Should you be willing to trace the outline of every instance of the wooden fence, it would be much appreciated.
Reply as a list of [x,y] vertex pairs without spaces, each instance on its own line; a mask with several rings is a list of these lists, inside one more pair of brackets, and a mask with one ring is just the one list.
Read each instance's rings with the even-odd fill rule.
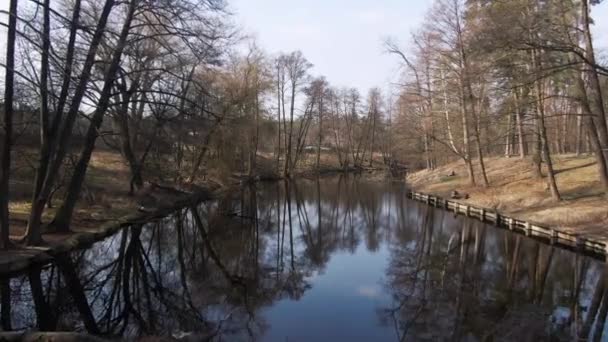
[[501,214],[495,210],[491,209],[481,208],[469,205],[427,194],[410,191],[407,196],[413,200],[425,203],[432,206],[454,212],[454,213],[477,219],[483,222],[494,224],[496,227],[505,228],[513,232],[523,234],[527,236],[544,240],[551,244],[559,245],[569,249],[606,258],[608,255],[608,245],[605,241],[581,236],[574,233],[565,232],[550,228],[544,227],[538,224],[525,221],[509,217]]

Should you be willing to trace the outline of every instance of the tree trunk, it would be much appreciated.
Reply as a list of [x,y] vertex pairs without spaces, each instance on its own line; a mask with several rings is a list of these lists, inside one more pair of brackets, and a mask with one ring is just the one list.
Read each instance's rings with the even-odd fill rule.
[[134,193],[135,188],[140,189],[143,187],[143,179],[141,169],[134,151],[134,147],[132,143],[132,133],[129,126],[129,120],[128,107],[131,102],[131,93],[136,89],[130,89],[123,96],[116,115],[116,123],[118,124],[120,141],[120,147],[121,153],[127,162],[131,175],[129,195]]
[[296,81],[292,79],[291,90],[291,104],[290,111],[289,132],[286,156],[286,161],[284,173],[286,177],[290,177],[293,170],[292,153],[293,126],[295,104],[296,86]]
[[526,142],[524,133],[523,120],[523,114],[521,108],[520,100],[518,90],[514,91],[515,115],[516,121],[519,146],[519,153],[520,159],[524,159],[527,153],[526,150]]
[[549,146],[547,139],[547,135],[544,120],[544,114],[541,114],[540,123],[542,146],[545,162],[547,166],[548,181],[550,190],[553,198],[558,201],[562,199],[558,189],[554,170],[550,151]]
[[280,79],[280,67],[277,63],[277,113],[278,133],[278,137],[276,154],[276,168],[279,173],[280,171],[280,167],[281,145],[281,102]]
[[489,183],[486,171],[483,153],[483,147],[481,142],[480,131],[480,119],[476,109],[475,102],[470,84],[468,86],[469,95],[469,99],[471,103],[471,113],[472,113],[475,125],[475,138],[478,155],[478,158],[482,175],[483,183],[484,187],[489,187]]
[[580,330],[578,337],[579,341],[585,341],[588,339],[592,326],[605,293],[605,275],[606,271],[607,270],[603,269],[599,277],[588,309],[586,318]]
[[[434,108],[433,103],[433,86],[431,80],[432,75],[430,69],[430,62],[429,60],[425,67],[426,73],[427,101],[427,118],[429,126],[430,126],[431,136],[435,136],[435,127],[433,117],[433,112]],[[427,156],[428,163],[430,167],[428,169],[434,170],[436,167],[436,157],[434,147],[433,140],[428,137],[425,138],[429,139],[427,149],[429,156]],[[389,133],[389,142],[391,142],[391,137]],[[391,155],[392,158],[392,152]]]
[[69,148],[69,141],[72,134],[72,130],[76,117],[80,110],[81,103],[84,96],[87,91],[92,69],[96,61],[97,51],[102,42],[108,18],[116,0],[106,0],[98,21],[78,82],[71,100],[69,109],[59,132],[57,139],[54,143],[57,149],[55,154],[44,174],[35,177],[44,179],[40,191],[33,202],[24,239],[27,244],[32,245],[36,245],[42,243],[42,235],[41,219],[44,208],[47,203],[65,156]]
[[49,304],[45,297],[41,277],[41,267],[35,267],[28,272],[28,279],[29,281],[35,308],[37,323],[37,327],[39,331],[54,331],[56,328],[56,320]]
[[113,54],[112,59],[104,78],[104,86],[101,92],[97,106],[92,118],[86,134],[83,149],[74,171],[67,190],[67,194],[53,221],[52,226],[59,230],[64,231],[68,230],[76,203],[79,197],[91,156],[94,149],[95,145],[104,116],[109,106],[111,93],[116,74],[119,68],[122,55],[131,28],[131,24],[139,0],[130,0],[129,9]]
[[[577,156],[580,156],[582,152],[583,130],[583,115],[581,110],[581,106],[580,103],[577,107],[576,126],[575,148],[575,152]],[[583,91],[584,89],[584,84],[583,86]]]
[[198,172],[209,149],[211,138],[217,129],[219,128],[222,121],[221,118],[218,118],[214,125],[207,134],[204,140],[201,150],[197,156],[193,166],[193,168],[189,178],[188,179],[188,183],[192,183],[196,180]]
[[506,158],[510,158],[512,151],[511,152],[512,142],[511,140],[512,134],[511,135],[512,129],[512,114],[508,114],[507,119],[507,129],[506,133],[505,152],[505,156]]
[[592,112],[596,118],[594,121],[598,133],[598,137],[604,154],[604,158],[608,160],[608,127],[605,107],[601,85],[598,73],[595,67],[595,56],[592,36],[590,28],[590,24],[591,20],[589,15],[590,10],[589,7],[588,0],[581,0],[582,20],[584,40],[586,49],[585,53],[588,64],[587,68],[587,74],[589,78],[589,88],[590,92],[589,96]]
[[[598,125],[596,122],[599,118],[591,112],[591,107],[582,73],[574,70],[575,86],[577,87],[580,101],[579,102],[580,114],[578,117],[578,125],[581,126],[585,123],[588,140],[594,151],[598,167],[599,178],[604,191],[608,196],[608,161],[605,154],[601,152],[603,147],[600,139]],[[580,152],[581,144],[582,135],[583,131],[580,126],[577,141],[577,154]]]
[[259,129],[260,131],[259,122],[260,111],[259,98],[259,91],[256,87],[255,91],[254,116],[254,125],[253,129],[251,145],[249,157],[249,165],[248,176],[252,179],[255,175],[257,167],[257,153],[259,141]]
[[[550,151],[545,122],[545,108],[543,80],[538,78],[535,82],[536,109],[538,132],[543,155],[547,166],[548,183],[553,199],[558,201],[562,199],[558,189]],[[531,54],[536,72],[539,73],[542,69],[540,57],[536,50],[532,50]]]
[[0,177],[0,217],[0,249],[7,249],[11,246],[10,237],[10,225],[9,210],[8,206],[9,202],[9,186],[11,159],[11,155],[13,140],[13,121],[14,81],[14,73],[15,69],[14,64],[17,18],[18,0],[11,0],[9,11],[9,19],[6,54],[5,82],[4,105],[4,139],[2,149]]
[[99,335],[101,332],[96,322],[85,294],[83,286],[76,271],[76,267],[67,255],[60,255],[55,258],[60,271],[64,278],[67,287],[74,301],[75,305],[79,312],[82,320],[88,332],[95,335]]
[[[76,0],[74,4],[71,22],[66,55],[62,76],[63,77],[60,92],[55,111],[55,115],[47,131],[46,139],[41,139],[41,144],[39,160],[34,182],[34,190],[32,194],[32,203],[35,203],[41,191],[48,169],[50,160],[56,148],[55,141],[70,91],[70,86],[72,79],[72,71],[77,33],[79,28],[81,0]],[[49,38],[49,31],[45,28],[46,41],[50,42]],[[45,111],[41,109],[41,113],[48,113],[48,107]],[[41,104],[48,103],[48,100],[42,100]],[[41,89],[41,95],[48,91]],[[43,51],[48,51],[48,47],[43,47]],[[48,57],[46,63],[41,62],[42,65],[48,64]],[[47,83],[41,81],[41,85]]]
[[372,120],[371,132],[370,153],[370,162],[369,167],[373,167],[374,152],[375,138],[376,125],[377,117],[378,114],[376,110],[371,114],[373,115]]
[[534,148],[533,153],[532,160],[534,175],[536,179],[543,179],[542,170],[542,146],[541,129],[538,111],[538,108],[535,108],[534,119],[534,127],[535,131],[534,142]]
[[470,185],[476,186],[475,174],[473,167],[471,155],[470,150],[470,143],[468,117],[466,108],[465,103],[464,90],[462,85],[461,88],[461,103],[462,115],[463,137],[463,158],[466,164],[469,180]]
[[602,341],[602,338],[604,330],[605,322],[608,315],[608,294],[605,292],[601,302],[600,308],[597,317],[596,324],[593,335],[593,341],[598,342]]
[[[50,37],[50,0],[44,0],[43,9],[43,26],[41,39],[42,41],[42,46],[40,66],[40,81],[39,85],[40,101],[39,115],[40,147],[38,167],[42,169],[41,175],[45,173],[50,155],[51,142],[50,141],[49,114],[49,85],[48,81],[50,68],[49,63]],[[35,179],[34,196],[39,192],[43,180],[42,177]],[[35,201],[35,196],[31,199]]]
[[321,150],[322,140],[323,118],[323,99],[324,95],[323,93],[323,89],[321,89],[321,94],[319,94],[319,101],[318,106],[319,114],[318,112],[319,118],[318,136],[317,147],[317,151],[316,166],[317,172],[320,172],[320,162]]
[[430,151],[429,135],[426,131],[423,135],[424,151],[425,159],[426,163],[426,167],[429,171],[433,169],[429,151]]
[[11,313],[11,294],[10,279],[0,279],[0,318],[2,330],[7,331],[12,330]]

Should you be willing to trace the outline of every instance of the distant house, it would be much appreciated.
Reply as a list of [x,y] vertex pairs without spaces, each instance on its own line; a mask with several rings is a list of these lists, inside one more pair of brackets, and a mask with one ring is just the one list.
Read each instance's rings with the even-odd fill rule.
[[[306,145],[308,146],[304,146],[303,151],[307,153],[316,153],[317,151],[317,146],[313,145]],[[323,151],[332,151],[332,148],[328,147],[321,146],[320,150]]]

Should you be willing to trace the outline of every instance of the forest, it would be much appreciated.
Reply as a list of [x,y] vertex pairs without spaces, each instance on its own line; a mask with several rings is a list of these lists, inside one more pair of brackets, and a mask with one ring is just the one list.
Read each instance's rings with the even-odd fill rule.
[[[468,181],[473,186],[492,187],[486,172],[488,157],[504,156],[528,160],[533,166],[537,178],[545,180],[553,200],[561,200],[553,159],[558,154],[593,154],[602,191],[608,192],[608,135],[606,95],[608,68],[593,45],[591,7],[599,1],[581,0],[539,1],[435,0],[406,50],[394,39],[387,39],[376,48],[393,55],[395,64],[402,63],[403,77],[395,91],[387,95],[380,86],[363,92],[355,88],[333,86],[324,76],[311,73],[312,62],[299,50],[271,56],[237,26],[225,0],[103,0],[11,0],[2,25],[7,29],[2,131],[2,149],[0,191],[0,248],[7,249],[17,244],[42,245],[42,232],[68,232],[76,209],[87,191],[92,158],[101,151],[117,154],[128,171],[128,195],[138,194],[149,182],[186,186],[236,175],[248,179],[296,178],[302,172],[322,173],[331,161],[335,170],[351,171],[405,164],[411,170],[430,169],[458,160],[466,165]],[[20,196],[28,197],[22,237],[11,240],[11,197],[18,177],[30,180]]]

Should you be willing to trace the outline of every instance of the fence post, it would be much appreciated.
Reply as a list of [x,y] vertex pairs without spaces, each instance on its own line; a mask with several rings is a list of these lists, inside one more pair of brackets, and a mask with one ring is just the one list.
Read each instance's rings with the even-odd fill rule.
[[552,229],[551,234],[552,232],[551,237],[551,244],[556,244],[558,240],[558,232],[556,230]]

